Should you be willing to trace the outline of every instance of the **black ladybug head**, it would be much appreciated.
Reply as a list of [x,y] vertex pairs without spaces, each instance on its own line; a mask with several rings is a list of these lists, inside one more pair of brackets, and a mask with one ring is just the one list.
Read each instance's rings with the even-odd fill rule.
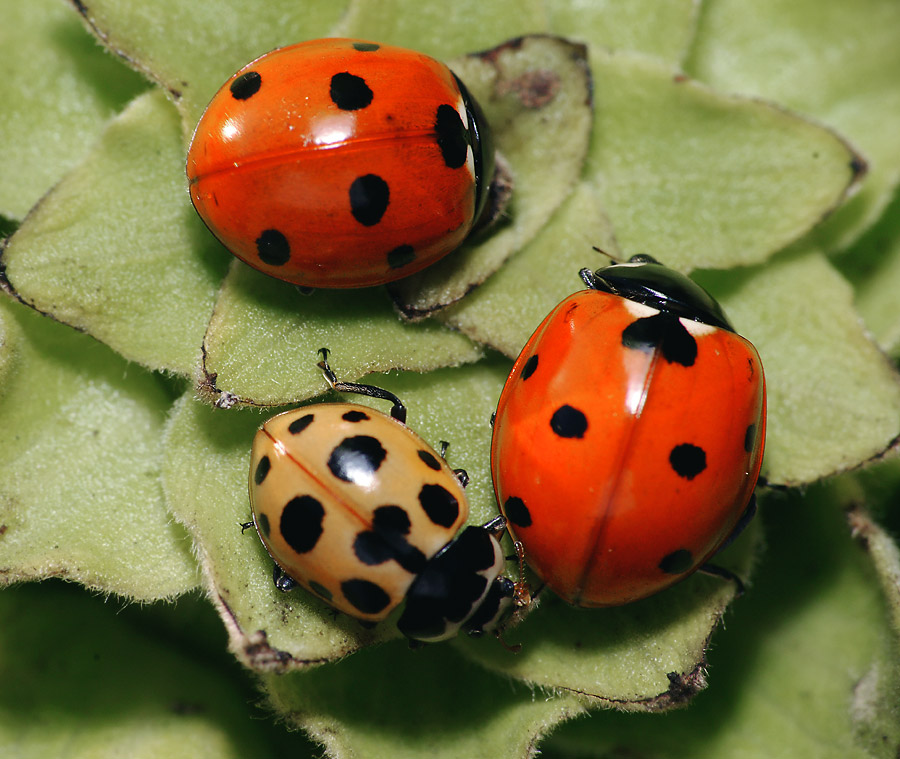
[[718,302],[705,290],[688,277],[661,264],[648,255],[636,255],[624,263],[615,263],[594,272],[584,268],[579,274],[589,288],[623,297],[674,315],[714,326],[731,332],[735,331]]

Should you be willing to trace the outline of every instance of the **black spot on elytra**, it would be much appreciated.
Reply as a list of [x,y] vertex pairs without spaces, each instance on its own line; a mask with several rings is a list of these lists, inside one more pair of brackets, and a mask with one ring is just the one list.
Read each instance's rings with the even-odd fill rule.
[[533,524],[530,512],[523,500],[516,496],[509,496],[503,504],[503,510],[504,514],[511,523],[518,527],[529,527]]
[[433,484],[425,484],[419,492],[419,502],[429,518],[434,524],[445,527],[452,527],[459,515],[459,504],[457,498],[441,485]]
[[674,446],[669,456],[669,461],[673,469],[680,477],[691,480],[706,469],[707,464],[705,451],[701,448],[692,444],[685,443]]
[[379,565],[391,560],[396,561],[403,569],[415,575],[424,568],[426,557],[418,548],[409,544],[406,537],[409,533],[411,524],[408,514],[401,506],[389,505],[376,508],[373,514],[372,529],[358,533],[354,541],[354,553],[361,562],[370,566]]
[[356,50],[362,52],[372,52],[376,51],[380,49],[380,45],[376,43],[362,42],[353,42],[352,47]]
[[262,535],[267,539],[270,535],[271,530],[269,518],[265,513],[261,513],[256,516],[256,524]]
[[358,410],[352,410],[342,414],[342,419],[351,423],[355,423],[368,420],[370,417],[365,412]]
[[466,163],[469,141],[467,131],[457,110],[451,105],[443,104],[438,107],[435,122],[435,130],[439,147],[446,166],[453,169],[461,168]]
[[657,567],[666,574],[681,574],[691,569],[693,565],[693,557],[690,551],[686,549],[679,549],[663,557]]
[[262,456],[257,464],[254,474],[254,481],[257,486],[261,485],[271,469],[271,461],[267,455]]
[[334,75],[331,80],[329,93],[332,101],[340,109],[346,111],[353,111],[362,109],[370,105],[373,99],[373,93],[363,78],[346,72],[342,72]]
[[414,250],[411,245],[401,245],[388,252],[387,257],[387,261],[390,268],[395,269],[401,268],[413,262],[416,258]]
[[387,454],[380,442],[372,436],[361,435],[346,438],[332,450],[327,463],[329,469],[336,477],[344,481],[365,487],[369,485],[373,477],[383,462]]
[[236,78],[231,84],[229,88],[234,99],[239,100],[247,100],[259,91],[261,84],[261,76],[255,71],[248,71]]
[[318,582],[311,580],[308,584],[310,590],[327,601],[331,601],[333,598],[332,592]]
[[273,229],[267,229],[262,232],[255,242],[259,257],[262,262],[272,266],[281,266],[287,263],[290,258],[290,246],[288,240],[280,231]]
[[659,348],[666,361],[688,367],[693,365],[697,355],[697,344],[695,339],[687,330],[678,317],[664,311],[654,315],[638,319],[626,327],[622,334],[622,345],[627,348],[649,351]]
[[568,405],[563,405],[554,412],[551,418],[550,423],[551,428],[556,435],[565,438],[581,438],[583,437],[588,425],[587,419],[584,413],[573,407]]
[[534,373],[538,366],[539,359],[537,354],[533,354],[526,362],[523,367],[521,374],[521,378],[523,381],[529,379]]
[[425,450],[420,450],[416,452],[420,459],[426,466],[435,471],[441,471],[441,465],[437,458],[429,452]]
[[288,431],[293,435],[298,434],[304,430],[314,421],[314,414],[307,414],[291,422],[288,427]]
[[285,506],[281,514],[279,528],[281,535],[291,548],[298,553],[307,553],[314,548],[323,531],[324,508],[318,500],[308,494],[291,499]]
[[390,195],[388,184],[380,177],[374,174],[368,174],[356,178],[351,184],[349,190],[349,197],[351,213],[357,221],[365,226],[374,226],[380,222],[389,205]]
[[744,440],[744,450],[748,453],[752,452],[753,450],[756,437],[756,423],[751,423],[746,430]]
[[359,611],[366,614],[375,614],[387,607],[390,602],[390,598],[386,591],[378,585],[365,579],[351,579],[341,583],[341,590],[347,601]]

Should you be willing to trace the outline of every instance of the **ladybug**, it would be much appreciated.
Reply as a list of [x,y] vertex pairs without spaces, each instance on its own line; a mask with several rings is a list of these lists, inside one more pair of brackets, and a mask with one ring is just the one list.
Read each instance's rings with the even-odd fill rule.
[[397,625],[402,633],[415,642],[434,642],[453,637],[461,628],[474,635],[496,628],[510,606],[515,583],[499,574],[505,561],[499,541],[507,523],[501,515],[482,526],[469,526],[453,539],[468,517],[468,506],[463,487],[469,480],[463,470],[451,470],[442,457],[405,424],[406,408],[396,396],[377,387],[337,381],[326,360],[319,363],[333,389],[392,400],[390,416],[365,405],[322,402],[282,413],[266,421],[256,434],[252,446],[249,487],[254,527],[275,564],[275,587],[288,591],[297,583],[338,610],[371,624],[383,620],[405,599],[405,607]]
[[766,390],[762,364],[754,345],[736,333],[718,303],[695,282],[644,255],[595,271],[581,270],[587,289],[571,295],[554,308],[529,339],[515,363],[499,399],[492,437],[491,460],[495,494],[515,539],[523,544],[529,565],[552,590],[570,604],[585,607],[619,606],[654,594],[699,569],[736,579],[729,571],[705,563],[751,518],[756,504],[753,495],[763,456],[766,420]]
[[261,56],[234,74],[214,96],[196,127],[187,156],[186,170],[192,203],[210,230],[233,254],[251,266],[278,279],[312,288],[352,288],[386,283],[415,273],[457,248],[468,235],[483,211],[494,172],[494,151],[486,119],[464,85],[444,64],[412,50],[355,39],[320,39],[280,48]]

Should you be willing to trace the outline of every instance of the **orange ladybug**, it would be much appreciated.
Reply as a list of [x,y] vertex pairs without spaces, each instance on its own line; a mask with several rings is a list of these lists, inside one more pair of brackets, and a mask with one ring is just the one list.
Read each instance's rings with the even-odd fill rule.
[[320,39],[274,50],[237,71],[215,95],[197,125],[188,153],[186,170],[192,203],[213,234],[237,257],[268,275],[303,286],[318,288],[350,288],[386,283],[419,271],[457,248],[471,231],[483,210],[494,171],[494,152],[486,120],[463,84],[444,64],[416,51],[355,39]]

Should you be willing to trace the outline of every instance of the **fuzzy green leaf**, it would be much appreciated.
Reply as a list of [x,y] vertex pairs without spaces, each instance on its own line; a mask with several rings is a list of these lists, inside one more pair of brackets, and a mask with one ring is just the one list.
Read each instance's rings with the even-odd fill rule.
[[201,3],[147,3],[140,0],[92,0],[87,3],[73,0],[73,4],[102,43],[169,90],[176,100],[190,134],[211,97],[232,73],[249,61],[275,48],[310,38],[325,36],[347,7],[347,0],[306,0],[300,8],[294,0],[237,3],[226,0],[206,0]]
[[[272,581],[272,562],[254,531],[242,533],[239,525],[251,518],[247,493],[250,442],[263,417],[253,410],[216,410],[185,397],[177,403],[166,434],[165,492],[173,514],[187,528],[193,538],[209,591],[229,631],[231,650],[251,668],[279,671],[337,659],[363,646],[400,635],[390,621],[369,631],[350,618],[338,616],[327,606],[301,589],[285,594],[276,590]],[[496,514],[489,469],[490,416],[509,367],[506,361],[484,361],[470,366],[418,375],[413,373],[378,377],[375,383],[399,395],[408,407],[410,426],[436,447],[441,439],[450,442],[448,457],[453,467],[467,468],[472,480],[469,485],[470,521],[482,524]],[[341,399],[385,408],[384,402],[346,394]]]
[[493,47],[503,40],[527,34],[547,31],[544,8],[541,0],[493,0],[489,3],[478,0],[457,0],[450,10],[445,3],[424,3],[419,0],[351,0],[346,14],[333,31],[335,36],[359,37],[423,51],[432,56],[443,59]]
[[660,63],[631,55],[610,55],[596,49],[591,51],[595,93],[595,121],[587,175],[598,191],[624,254],[650,254],[673,268],[684,270],[696,267],[720,268],[762,261],[780,248],[802,236],[842,201],[859,174],[858,158],[845,142],[823,127],[762,102],[719,94],[698,83],[675,75]]
[[3,249],[0,261],[6,268],[6,276],[20,298],[35,308],[98,338],[127,358],[154,369],[163,369],[187,376],[193,374],[200,359],[200,344],[213,306],[216,290],[231,257],[210,237],[190,205],[183,176],[184,157],[178,116],[160,89],[138,97],[108,128],[89,156],[42,200]]
[[753,342],[761,354],[768,386],[768,432],[763,474],[770,482],[793,485],[811,482],[828,475],[851,468],[880,455],[900,432],[900,376],[868,337],[854,309],[849,285],[814,247],[800,246],[771,260],[768,266],[726,273],[705,272],[697,278],[716,295],[740,332]]
[[897,717],[896,643],[889,628],[884,602],[873,579],[871,568],[850,538],[841,512],[847,504],[844,480],[832,486],[812,486],[806,496],[774,497],[763,502],[768,548],[753,587],[729,615],[727,629],[719,632],[709,656],[713,685],[687,710],[666,716],[663,727],[656,716],[599,714],[562,728],[546,745],[545,757],[608,757],[620,746],[633,753],[667,759],[689,756],[699,759],[745,759],[749,757],[783,756],[795,759],[892,759],[900,746],[900,721]]
[[550,30],[554,33],[585,42],[594,48],[637,51],[657,57],[671,64],[679,64],[686,53],[693,38],[700,4],[692,0],[566,0],[545,0]]
[[[253,694],[240,677],[207,651],[189,648],[155,624],[153,609],[125,610],[59,582],[5,589],[0,598],[0,756],[21,759],[45,759],[50,756],[71,759],[158,759],[162,757],[202,757],[210,759],[234,759],[261,756],[288,756],[307,759],[320,754],[301,736],[286,736],[280,726],[269,727],[247,705]],[[214,637],[204,640],[205,648],[219,643]],[[196,627],[197,620],[187,615],[180,622],[191,621]]]
[[[576,699],[570,696],[535,699],[531,690],[488,674],[443,647],[433,646],[421,651],[411,651],[400,642],[352,657],[328,668],[285,676],[263,676],[263,682],[269,690],[269,703],[294,726],[303,728],[324,745],[332,759],[355,757],[390,757],[394,759],[419,759],[426,756],[438,759],[516,759],[535,756],[537,741],[562,721],[583,712]],[[513,656],[493,642],[498,657]]]
[[3,116],[0,123],[0,213],[15,220],[23,218],[31,206],[76,163],[99,135],[105,123],[147,84],[94,44],[84,32],[75,15],[58,0],[30,0],[26,2],[4,2],[0,8],[0,46],[4,53],[4,73],[0,81],[0,100],[3,104]]
[[618,256],[618,248],[611,227],[594,189],[583,181],[576,188],[559,211],[531,242],[509,260],[498,275],[492,277],[464,300],[440,314],[440,319],[478,342],[486,344],[514,359],[536,327],[557,304],[571,293],[583,287],[577,273],[584,267],[595,269],[608,265],[609,259],[591,248],[596,246],[613,256]]
[[204,342],[203,375],[199,383],[202,397],[225,407],[236,404],[277,405],[309,398],[324,391],[324,380],[316,364],[320,347],[329,348],[343,380],[352,381],[367,373],[398,368],[420,371],[475,361],[481,356],[481,349],[463,336],[432,322],[415,325],[402,325],[384,288],[367,288],[356,290],[318,290],[307,296],[291,285],[266,276],[237,261],[224,281]]
[[196,587],[197,575],[187,535],[167,515],[159,479],[162,465],[161,432],[170,397],[158,378],[128,364],[102,345],[5,298],[0,298],[0,312],[4,377],[0,390],[0,527],[0,584],[61,575],[96,589],[142,600],[172,597]]
[[841,255],[835,256],[834,263],[855,287],[855,303],[867,326],[881,347],[896,359],[900,356],[900,309],[898,305],[898,293],[900,289],[900,196],[897,196],[877,224]]
[[479,235],[446,258],[423,271],[392,284],[390,289],[400,310],[413,319],[457,302],[496,271],[504,261],[535,235],[569,193],[581,171],[591,131],[591,84],[585,48],[556,37],[527,37],[489,51],[450,62],[451,68],[462,80],[483,109],[504,167],[512,176],[512,196],[495,227]]
[[871,167],[862,191],[817,232],[816,239],[828,250],[845,247],[881,215],[900,180],[900,153],[897,136],[900,113],[900,47],[897,43],[897,30],[900,26],[900,6],[893,0],[866,0],[857,3],[821,2],[814,0],[765,0],[751,4],[736,0],[713,0],[704,4],[695,46],[687,70],[719,89],[770,99],[838,129],[859,148]]

